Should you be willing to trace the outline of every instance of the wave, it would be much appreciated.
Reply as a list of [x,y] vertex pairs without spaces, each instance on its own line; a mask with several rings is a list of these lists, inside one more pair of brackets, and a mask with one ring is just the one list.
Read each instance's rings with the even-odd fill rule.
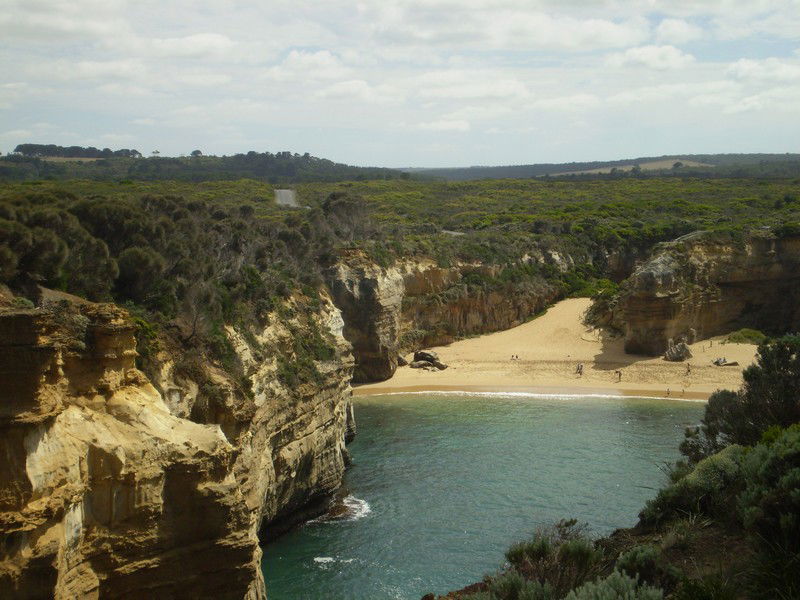
[[[620,394],[580,393],[531,392],[523,391],[487,391],[432,390],[428,391],[412,391],[380,392],[368,395],[373,396],[418,395],[470,396],[497,397],[519,397],[565,399],[596,398],[603,399],[628,399],[639,398],[639,396]],[[693,402],[706,402],[706,400],[673,396],[643,396],[647,399]]]
[[366,516],[372,512],[371,507],[367,501],[356,497],[352,495],[348,495],[341,500],[339,506],[343,510],[336,510],[322,515],[307,522],[310,523],[332,523],[346,521],[356,521]]
[[371,507],[367,501],[356,497],[352,495],[348,495],[343,499],[343,503],[348,509],[347,513],[344,517],[344,520],[353,521],[361,519],[372,512]]

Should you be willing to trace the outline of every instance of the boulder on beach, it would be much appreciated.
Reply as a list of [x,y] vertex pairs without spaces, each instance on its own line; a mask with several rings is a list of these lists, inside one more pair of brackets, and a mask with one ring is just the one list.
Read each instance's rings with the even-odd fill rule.
[[664,355],[664,359],[670,361],[679,362],[687,360],[693,356],[687,344],[683,342],[677,343],[670,343]]
[[437,353],[435,352],[424,350],[419,350],[414,352],[414,361],[416,362],[421,361],[429,363],[439,370],[444,370],[448,366],[441,362]]
[[410,368],[416,369],[437,370],[434,364],[429,361],[423,360],[415,360],[409,364]]

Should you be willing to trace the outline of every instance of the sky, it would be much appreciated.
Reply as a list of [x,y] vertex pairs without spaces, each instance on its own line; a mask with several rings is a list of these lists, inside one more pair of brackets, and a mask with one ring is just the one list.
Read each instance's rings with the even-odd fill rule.
[[592,160],[688,153],[800,151],[800,0],[319,0],[2,0],[0,15],[0,151],[7,153],[21,142],[137,149],[144,154],[181,155],[199,149],[207,155],[290,150],[357,165],[416,167],[522,164]]

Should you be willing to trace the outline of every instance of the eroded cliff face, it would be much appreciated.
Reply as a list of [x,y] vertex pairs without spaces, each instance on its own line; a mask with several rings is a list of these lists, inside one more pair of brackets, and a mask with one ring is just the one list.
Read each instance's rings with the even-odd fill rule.
[[[8,310],[0,312],[0,445],[7,459],[0,463],[0,588],[19,598],[174,598],[262,598],[265,592],[260,567],[259,532],[266,535],[322,508],[325,500],[339,487],[348,457],[344,442],[355,433],[349,385],[353,363],[339,312],[325,296],[313,312],[275,319],[258,333],[225,330],[232,348],[245,369],[246,387],[213,363],[189,362],[166,339],[154,362],[157,368],[151,380],[135,368],[134,328],[126,312],[114,306],[83,303],[54,309]],[[276,376],[279,354],[291,360],[292,335],[313,324],[335,348],[330,360],[316,362],[316,378],[289,387]]]
[[[416,262],[403,265],[401,271],[403,276],[404,290],[401,314],[401,335],[398,345],[400,352],[406,352],[417,348],[448,344],[462,337],[507,329],[518,325],[544,309],[558,297],[560,291],[554,285],[545,283],[524,293],[507,294],[502,291],[474,289],[458,284],[471,274],[482,276],[496,276],[500,268],[495,266],[471,265],[461,265],[449,268],[441,268],[430,262]],[[569,263],[564,262],[564,270],[568,268]]]
[[74,311],[5,311],[0,314],[0,427],[4,459],[0,465],[0,588],[11,597],[38,598],[101,598],[182,597],[259,598],[263,595],[258,541],[248,523],[250,516],[234,474],[235,450],[218,427],[197,424],[171,414],[158,392],[135,367],[134,330],[123,311],[112,305],[84,305]]
[[352,345],[355,362],[352,382],[359,383],[385,380],[392,376],[397,366],[398,345],[400,329],[400,312],[404,289],[404,280],[398,268],[382,268],[366,258],[362,252],[356,250],[343,254],[341,259],[328,270],[328,280],[333,300],[341,312],[344,320],[343,335]]
[[665,351],[669,339],[694,335],[700,339],[746,327],[778,332],[800,328],[800,238],[792,237],[777,239],[766,231],[739,241],[703,233],[692,234],[660,246],[650,260],[637,269],[624,285],[615,308],[612,322],[625,332],[625,350],[631,353],[658,355]]
[[[350,250],[341,253],[338,261],[329,269],[327,277],[334,302],[341,310],[345,325],[342,334],[352,345],[355,358],[354,383],[386,380],[393,375],[397,367],[398,354],[422,347],[447,344],[461,337],[506,329],[520,324],[555,301],[562,292],[555,284],[544,282],[513,293],[501,290],[493,290],[470,284],[470,277],[485,278],[495,277],[503,267],[494,265],[460,264],[450,267],[438,267],[434,261],[423,259],[403,262],[384,268],[372,263],[360,250]],[[575,263],[570,255],[535,249],[523,258],[523,262],[549,265],[562,272],[570,269]]]

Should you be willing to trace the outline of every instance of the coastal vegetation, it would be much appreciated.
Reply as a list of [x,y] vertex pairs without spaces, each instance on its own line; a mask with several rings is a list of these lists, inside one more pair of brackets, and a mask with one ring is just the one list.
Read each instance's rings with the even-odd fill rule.
[[538,531],[532,538],[512,545],[506,553],[507,565],[499,574],[487,576],[482,582],[446,596],[451,599],[488,600],[614,598],[695,600],[752,599],[787,599],[800,597],[800,500],[797,495],[800,466],[800,337],[787,336],[761,345],[756,363],[744,371],[745,383],[738,392],[720,391],[711,396],[700,427],[688,429],[680,451],[686,456],[669,470],[669,482],[641,511],[638,526],[593,542],[574,521],[563,521],[548,531]]
[[[176,327],[182,341],[201,346],[236,375],[241,375],[226,346],[223,325],[261,322],[292,297],[303,299],[292,306],[301,313],[312,311],[327,266],[342,248],[358,248],[384,268],[398,261],[431,259],[440,266],[477,265],[492,267],[473,270],[434,297],[416,297],[414,303],[441,302],[493,292],[528,295],[555,286],[555,297],[582,296],[613,299],[617,283],[655,244],[701,229],[735,241],[753,229],[764,235],[778,235],[800,224],[800,184],[797,180],[721,179],[662,179],[574,182],[527,180],[472,181],[451,183],[396,180],[303,183],[295,186],[303,210],[276,206],[272,184],[249,179],[195,183],[180,181],[28,181],[4,185],[0,191],[0,281],[24,295],[34,282],[95,301],[112,300],[128,306],[153,332]],[[300,372],[313,377],[313,369],[286,367],[280,371],[289,382]]]

